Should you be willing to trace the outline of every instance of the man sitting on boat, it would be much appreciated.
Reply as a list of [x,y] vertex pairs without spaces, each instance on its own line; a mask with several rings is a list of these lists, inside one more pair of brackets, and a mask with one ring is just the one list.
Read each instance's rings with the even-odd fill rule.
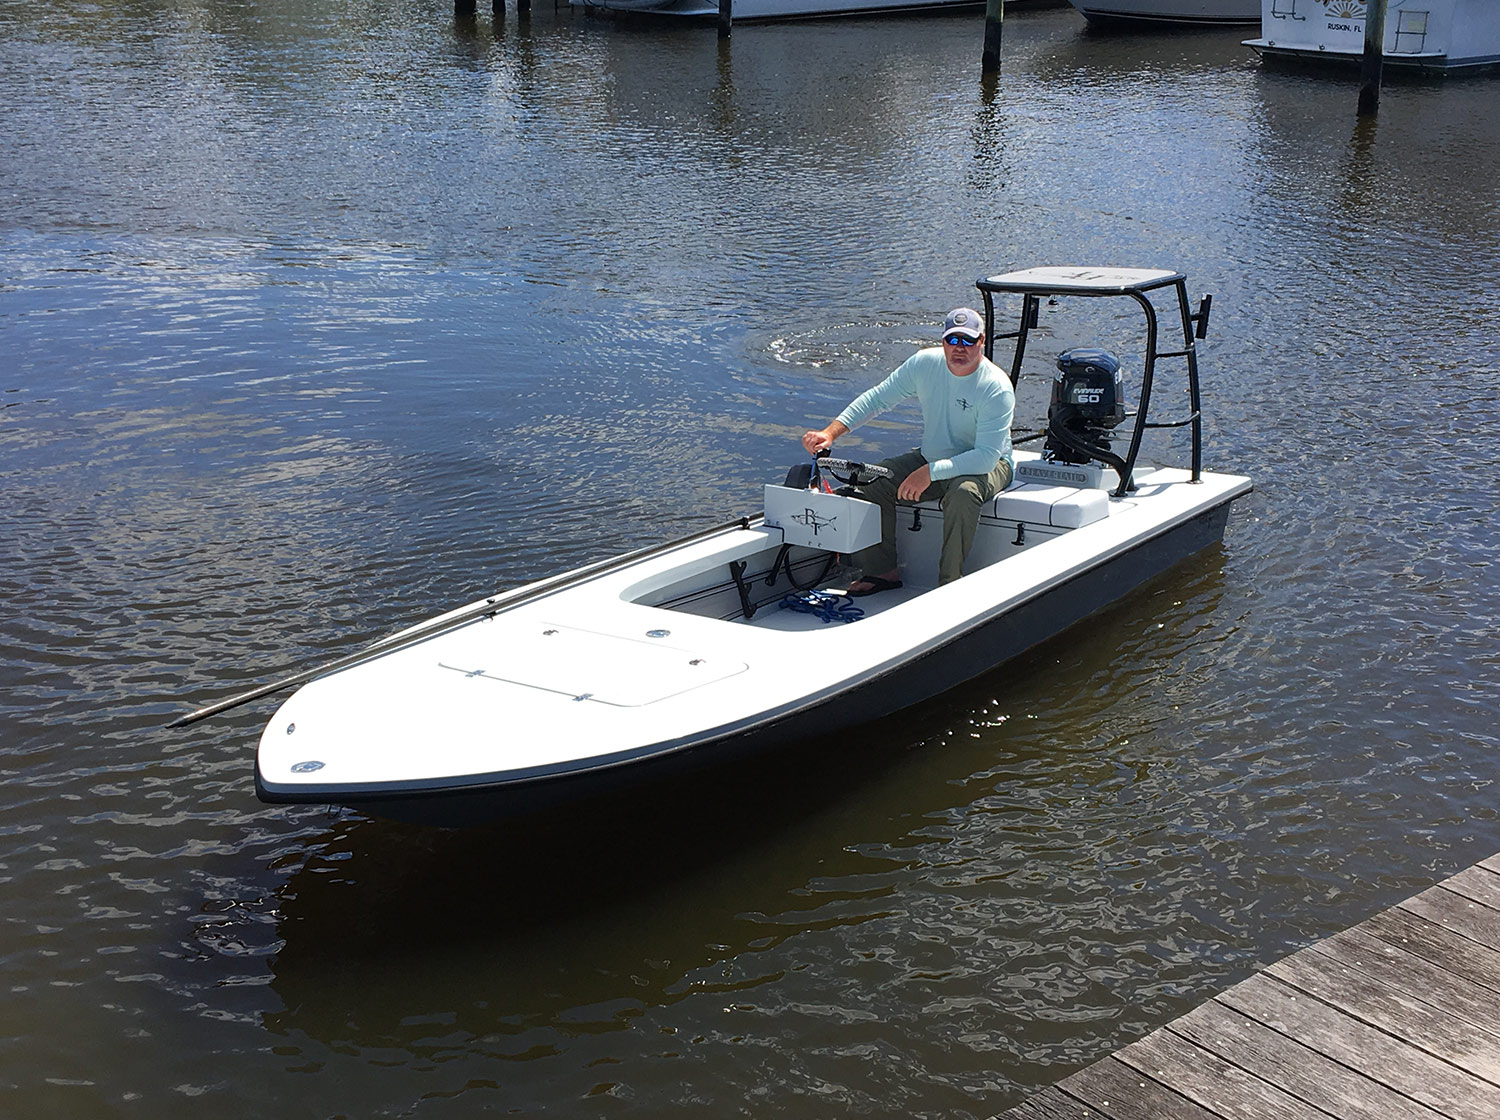
[[851,557],[863,575],[849,586],[848,593],[857,597],[900,587],[895,536],[896,504],[940,499],[943,512],[943,535],[939,571],[940,585],[959,578],[976,531],[981,507],[1014,478],[1010,434],[1015,395],[1007,373],[983,355],[984,319],[970,307],[950,311],[943,325],[942,346],[920,349],[878,385],[857,397],[824,429],[805,432],[801,443],[811,455],[831,449],[837,440],[863,422],[911,396],[919,398],[923,419],[921,447],[881,462],[893,475],[859,488],[859,496],[881,507],[882,540]]

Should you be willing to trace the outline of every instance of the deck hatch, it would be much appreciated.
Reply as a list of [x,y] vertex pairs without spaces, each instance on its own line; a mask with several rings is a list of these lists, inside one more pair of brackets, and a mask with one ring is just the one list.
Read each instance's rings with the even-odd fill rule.
[[544,690],[580,701],[590,701],[620,707],[644,706],[744,672],[748,667],[743,661],[715,657],[673,645],[661,639],[627,637],[542,622],[506,628],[503,643],[492,640],[495,632],[486,627],[475,627],[463,648],[447,647],[439,667],[478,682],[501,682]]

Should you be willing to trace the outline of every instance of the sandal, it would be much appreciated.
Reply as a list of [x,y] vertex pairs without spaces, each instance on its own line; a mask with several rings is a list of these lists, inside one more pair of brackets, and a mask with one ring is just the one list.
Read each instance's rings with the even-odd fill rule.
[[889,590],[901,588],[902,584],[900,580],[891,580],[878,577],[871,577],[865,576],[853,582],[857,584],[865,584],[869,586],[862,590],[856,590],[853,584],[847,589],[846,594],[852,597],[862,597]]

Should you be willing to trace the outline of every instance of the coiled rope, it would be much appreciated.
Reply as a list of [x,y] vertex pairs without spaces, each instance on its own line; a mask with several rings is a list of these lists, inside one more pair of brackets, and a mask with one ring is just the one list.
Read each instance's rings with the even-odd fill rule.
[[784,595],[779,604],[780,608],[814,615],[824,622],[854,622],[864,617],[863,609],[854,604],[848,596],[820,591],[810,590]]

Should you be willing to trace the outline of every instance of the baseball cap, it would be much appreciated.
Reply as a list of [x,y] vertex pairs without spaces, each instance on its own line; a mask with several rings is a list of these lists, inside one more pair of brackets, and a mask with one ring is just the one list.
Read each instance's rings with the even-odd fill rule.
[[960,307],[950,312],[945,319],[942,335],[956,334],[972,339],[978,339],[984,332],[984,319],[975,309],[964,307]]

